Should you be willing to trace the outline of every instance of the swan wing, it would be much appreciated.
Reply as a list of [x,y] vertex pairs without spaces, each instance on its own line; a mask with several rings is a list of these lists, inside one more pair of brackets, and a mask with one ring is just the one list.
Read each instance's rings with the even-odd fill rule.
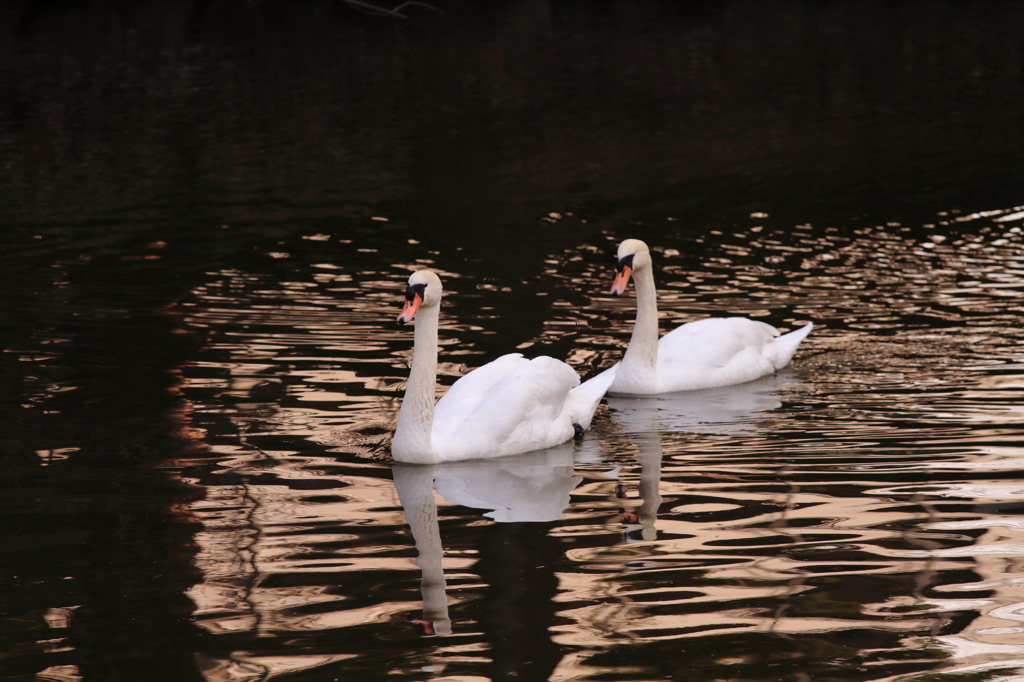
[[449,434],[448,443],[439,449],[453,459],[466,457],[466,452],[477,452],[477,456],[486,457],[520,453],[549,447],[568,440],[574,433],[572,423],[563,411],[570,391],[581,382],[576,372],[565,363],[546,356],[541,356],[515,367],[494,384],[461,419],[456,427]]
[[436,435],[448,435],[456,430],[464,418],[475,410],[497,383],[517,368],[530,362],[520,353],[513,353],[502,356],[491,362],[471,371],[456,381],[435,405],[433,432]]
[[736,355],[752,348],[760,349],[779,334],[776,328],[766,323],[743,318],[709,318],[682,325],[660,339],[658,346],[659,362],[664,358],[674,363],[682,362],[713,367],[723,367],[728,365]]
[[658,345],[658,368],[659,392],[688,390],[741,383],[772,373],[776,369],[769,358],[765,357],[764,350],[779,333],[772,325],[744,318],[710,318],[683,325],[662,338]]

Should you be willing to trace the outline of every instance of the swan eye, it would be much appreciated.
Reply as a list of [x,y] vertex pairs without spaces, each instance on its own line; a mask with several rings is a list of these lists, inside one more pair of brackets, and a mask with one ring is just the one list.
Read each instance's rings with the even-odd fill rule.
[[620,273],[626,266],[632,269],[633,265],[634,254],[631,254],[618,259],[616,268]]
[[421,283],[419,284],[409,284],[405,294],[406,301],[412,301],[418,295],[421,300],[425,299],[425,295],[426,283]]

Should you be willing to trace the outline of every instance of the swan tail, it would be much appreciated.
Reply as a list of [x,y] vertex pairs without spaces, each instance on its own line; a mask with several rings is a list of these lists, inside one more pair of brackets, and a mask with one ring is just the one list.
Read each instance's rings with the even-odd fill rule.
[[783,335],[776,338],[771,345],[772,353],[770,359],[775,370],[781,369],[788,365],[801,343],[808,335],[814,327],[813,323],[809,323],[801,328]]
[[589,429],[593,417],[600,402],[610,387],[615,377],[618,366],[617,364],[570,390],[566,403],[566,412],[569,416],[573,424],[577,424],[584,430]]

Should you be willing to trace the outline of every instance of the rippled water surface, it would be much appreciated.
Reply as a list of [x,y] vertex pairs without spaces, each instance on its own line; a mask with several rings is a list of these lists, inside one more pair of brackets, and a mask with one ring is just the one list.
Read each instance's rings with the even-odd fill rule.
[[[190,589],[198,625],[226,641],[209,662],[223,679],[316,666],[362,674],[505,677],[517,672],[538,679],[782,678],[802,674],[874,679],[927,670],[1004,672],[1021,662],[1021,497],[1024,355],[1019,320],[1024,279],[1020,208],[922,230],[892,225],[849,230],[771,229],[770,219],[730,228],[730,234],[689,240],[666,230],[658,255],[665,326],[706,315],[745,314],[791,327],[812,319],[819,325],[788,370],[750,384],[647,399],[611,398],[585,441],[531,455],[432,467],[388,466],[382,459],[410,358],[410,331],[392,323],[412,261],[357,275],[313,262],[290,282],[270,282],[238,272],[214,272],[175,313],[185,331],[203,334],[206,346],[181,372],[189,422],[218,460],[183,473],[207,491],[189,510],[202,523],[195,560],[205,579]],[[605,295],[616,234],[601,234],[590,244],[549,256],[545,271],[528,283],[549,313],[542,328],[517,347],[561,349],[584,374],[615,361],[629,333],[633,300]],[[488,359],[473,343],[513,297],[485,279],[444,270],[449,286],[441,354],[443,383]],[[235,650],[228,643],[242,631],[260,637]],[[297,241],[287,258],[309,249]]]
[[[443,16],[412,6],[407,20],[366,16],[341,3],[185,3],[116,9],[27,3],[7,13],[1,145],[10,152],[1,197],[3,236],[3,679],[252,682],[267,680],[795,680],[1020,680],[1024,672],[1024,190],[1021,180],[1020,4],[858,3],[722,3],[683,10],[663,3],[445,5]],[[443,278],[438,391],[504,352],[554,355],[588,377],[620,359],[632,327],[635,297],[609,295],[616,244],[633,236],[652,245],[662,330],[708,316],[744,315],[787,330],[816,323],[788,369],[748,384],[640,399],[607,397],[583,440],[519,456],[425,467],[390,463],[389,443],[412,357],[412,327],[395,324],[409,273],[430,266]]]

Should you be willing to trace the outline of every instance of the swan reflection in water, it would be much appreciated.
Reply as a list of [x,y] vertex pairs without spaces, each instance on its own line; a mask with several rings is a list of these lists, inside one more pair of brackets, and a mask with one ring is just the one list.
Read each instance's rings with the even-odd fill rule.
[[[392,467],[395,487],[413,534],[419,556],[416,561],[423,573],[423,628],[430,634],[451,634],[453,625],[447,612],[446,586],[441,561],[443,554],[433,489],[447,502],[469,508],[490,510],[482,514],[500,523],[546,522],[561,519],[570,502],[569,495],[583,478],[574,474],[572,462],[595,463],[602,459],[597,439],[590,437],[579,443],[564,443],[547,450],[509,457],[422,466],[396,463]],[[638,491],[641,504],[635,511],[622,514],[627,527],[627,542],[634,542],[639,528],[639,541],[656,540],[655,520],[663,499],[657,489],[662,475],[662,434],[668,431],[712,432],[754,428],[748,423],[756,413],[781,407],[778,390],[795,382],[792,372],[739,385],[645,397],[607,397],[609,407],[626,434],[635,434],[639,448],[637,463],[640,467]]]
[[[574,462],[593,464],[601,460],[599,440],[589,437],[581,443],[568,443],[533,453],[498,458],[428,465],[393,464],[393,479],[419,554],[416,561],[422,572],[423,617],[416,622],[429,634],[445,635],[452,633],[442,561],[443,553],[434,490],[448,502],[465,507],[490,510],[483,514],[500,524],[544,523],[560,520],[570,505],[570,494],[583,479],[574,473]],[[663,450],[661,438],[666,431],[714,432],[753,428],[748,423],[756,413],[781,407],[777,392],[792,381],[792,374],[761,379],[744,385],[638,398],[608,398],[608,403],[624,432],[635,436],[640,470],[638,489],[641,504],[634,512],[623,512],[627,542],[657,540],[656,521],[663,499],[659,491]]]
[[778,394],[783,388],[790,388],[798,382],[790,369],[775,375],[739,385],[638,397],[606,397],[607,403],[625,434],[632,435],[638,449],[637,462],[640,467],[638,490],[641,505],[633,512],[624,512],[622,516],[626,529],[625,542],[650,541],[657,539],[656,518],[663,501],[660,490],[663,450],[662,435],[667,432],[688,432],[705,434],[754,430],[753,418],[759,413],[783,406]]
[[742,384],[722,387],[638,397],[606,397],[607,402],[624,428],[623,432],[637,434],[670,432],[717,433],[753,430],[757,428],[753,421],[758,413],[779,408],[783,405],[778,393],[784,390],[793,390],[800,382],[794,370],[786,369],[777,374]]
[[428,634],[450,635],[451,629],[442,560],[443,554],[434,489],[448,502],[466,507],[491,510],[483,514],[499,523],[541,523],[559,520],[570,503],[570,493],[583,479],[574,475],[573,458],[576,447],[573,442],[536,452],[494,459],[466,461],[424,466],[396,463],[393,467],[394,483],[416,544],[418,555],[416,562],[422,572],[423,618],[418,622]]

